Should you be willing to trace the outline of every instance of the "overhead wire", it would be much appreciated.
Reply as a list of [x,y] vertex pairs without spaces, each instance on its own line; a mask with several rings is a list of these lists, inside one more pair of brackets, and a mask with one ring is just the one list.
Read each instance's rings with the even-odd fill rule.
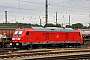
[[[17,9],[28,10],[37,11],[41,11],[43,10],[39,10],[29,9],[22,8],[10,7],[4,6],[0,6],[1,7],[10,8]],[[19,0],[14,0],[17,1],[26,2],[31,3],[42,4],[44,3],[42,3],[32,2]],[[48,5],[53,6],[64,7],[69,8],[71,7],[65,6],[61,6],[50,4]],[[56,12],[51,11],[54,13]],[[45,12],[44,10],[43,12]],[[65,2],[64,1],[64,3],[65,3]],[[72,5],[72,4],[71,3],[71,5]],[[74,5],[74,4],[73,3],[73,5]],[[75,4],[75,6],[76,6],[76,5]],[[77,6],[78,6],[78,5],[77,4]],[[80,9],[80,8],[79,7],[79,9]],[[87,9],[86,8],[86,10],[87,10]],[[61,13],[61,12],[60,11],[60,13]]]
[[[84,10],[89,10],[88,7],[76,5],[77,4],[70,4],[72,3],[69,4],[65,2],[63,3],[67,5],[67,6],[62,5],[50,4],[50,3],[47,5],[52,6],[56,6],[60,8],[61,7],[69,8],[78,9]],[[27,10],[31,11],[29,10],[36,11],[43,11],[41,10],[29,9],[27,9],[19,7],[20,8],[14,7],[2,6],[0,6],[0,7],[13,9],[18,9]],[[45,4],[41,2],[39,2],[31,1],[33,2],[27,1],[20,0],[20,1],[21,2],[32,3],[45,5]],[[53,10],[49,12],[55,13],[57,9],[56,8],[53,12]],[[61,12],[60,11],[62,10],[58,11],[58,13],[64,13],[63,11]],[[77,7],[71,7],[71,5],[75,6]],[[82,9],[78,7],[84,7]],[[19,0],[15,0],[15,1],[19,1]],[[78,13],[73,12],[76,14]],[[45,12],[44,10],[43,12]],[[86,9],[86,8],[87,8],[88,9]],[[58,8],[58,10],[59,10],[59,9]]]
[[[27,2],[27,3],[43,4],[43,5],[46,5],[44,3],[41,3],[41,2],[35,2],[35,1],[31,2],[30,1],[16,0],[15,1]],[[60,5],[54,5],[54,4],[50,4],[50,3],[48,5],[50,5],[50,6],[66,7],[66,8],[71,8],[70,6],[60,6]],[[74,7],[74,9],[80,9],[80,6],[79,5],[70,4],[75,6],[79,6],[79,7]],[[84,10],[89,10],[89,9],[85,9],[83,8]],[[65,2],[64,2],[65,3]],[[66,4],[67,4],[67,3]],[[72,7],[73,8],[73,7]],[[50,11],[51,12],[51,11]],[[55,12],[54,13],[55,13]]]
[[12,7],[4,6],[0,6],[0,7],[7,8],[16,9],[27,10],[37,11],[41,11],[43,10],[39,10],[29,9],[22,8]]
[[45,5],[45,3],[37,2],[33,1],[33,2],[28,1],[18,0],[14,0],[17,1],[29,3],[41,4]]
[[[33,10],[33,11],[39,11],[39,10],[34,10],[34,9],[16,8],[16,7],[7,7],[7,6],[0,6],[0,7],[6,7],[7,8],[23,9],[23,10]],[[43,4],[44,6],[45,4],[40,2],[39,3],[34,1],[33,2],[30,2],[31,1],[15,0],[15,1],[28,2],[29,3]],[[72,8],[67,6],[60,6],[60,5],[49,4],[50,6],[66,7],[66,8]],[[79,6],[80,7],[79,5],[71,4],[70,5]],[[77,8],[74,7],[76,10]],[[86,10],[89,10],[89,9],[86,9]],[[79,7],[78,9],[80,9]],[[86,7],[83,7],[86,8]],[[65,2],[64,3],[65,3]],[[67,4],[67,3],[66,3]],[[41,10],[40,11],[41,11]]]

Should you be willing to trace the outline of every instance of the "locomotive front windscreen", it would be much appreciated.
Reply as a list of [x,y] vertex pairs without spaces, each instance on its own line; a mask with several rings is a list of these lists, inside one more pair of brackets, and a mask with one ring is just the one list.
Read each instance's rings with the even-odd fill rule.
[[14,35],[21,35],[22,33],[22,31],[15,31]]

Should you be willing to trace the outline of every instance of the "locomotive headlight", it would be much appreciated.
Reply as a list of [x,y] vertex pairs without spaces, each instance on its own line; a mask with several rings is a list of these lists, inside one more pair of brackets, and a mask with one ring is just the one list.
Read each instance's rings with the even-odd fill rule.
[[19,45],[19,43],[16,43],[16,45]]
[[12,45],[12,43],[9,44]]
[[20,40],[20,38],[17,38],[17,40]]
[[15,40],[15,38],[12,38],[12,40]]

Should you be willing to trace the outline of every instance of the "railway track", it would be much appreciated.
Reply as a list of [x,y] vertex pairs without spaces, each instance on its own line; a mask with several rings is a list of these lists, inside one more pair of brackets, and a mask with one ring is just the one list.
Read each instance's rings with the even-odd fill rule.
[[[49,58],[62,57],[68,57],[80,55],[89,55],[90,53],[90,49],[86,49],[72,50],[58,50],[54,49],[50,50],[46,49],[48,50],[37,50],[31,51],[33,50],[29,51],[27,51],[19,52],[21,51],[17,52],[17,51],[12,53],[4,54],[5,55],[1,54],[0,57],[1,59],[5,59],[4,58],[11,60],[9,59],[18,58],[20,59],[18,60],[23,59],[38,59]],[[25,58],[22,58],[23,57]]]
[[45,57],[47,56],[39,58],[35,58],[31,59],[29,56],[29,58],[19,59],[22,60],[90,60],[90,54],[83,54],[79,55],[70,55],[58,56],[53,56]]
[[0,48],[0,55],[6,54],[12,52],[17,51],[19,49],[11,48]]
[[[25,57],[27,57],[27,58],[31,58],[31,59],[39,59],[39,58],[41,59],[43,59],[43,58],[45,59],[48,58],[48,59],[57,58],[58,59],[58,56],[66,56],[66,57],[72,57],[73,58],[73,56],[75,55],[76,56],[78,55],[79,52],[80,56],[82,56],[86,54],[86,55],[89,55],[90,54],[90,49],[86,48],[90,46],[90,42],[86,42],[85,45],[82,45],[82,47],[81,48],[54,48],[53,49],[51,48],[51,49],[45,49],[45,48],[44,49],[39,49],[38,51],[37,49],[33,49],[33,50],[21,50],[21,51],[17,51],[18,49],[14,49],[14,48],[0,48],[0,59],[3,59],[6,58],[7,59],[11,58],[12,60],[13,58],[21,58],[21,57],[24,57],[26,59]],[[46,58],[43,57],[46,57]],[[55,56],[55,55],[57,55]],[[35,57],[35,56],[37,56]],[[82,54],[83,53],[83,54]],[[70,54],[71,54],[71,55]],[[74,54],[74,55],[73,54]],[[76,55],[75,54],[76,54]],[[40,58],[41,57],[41,58]]]

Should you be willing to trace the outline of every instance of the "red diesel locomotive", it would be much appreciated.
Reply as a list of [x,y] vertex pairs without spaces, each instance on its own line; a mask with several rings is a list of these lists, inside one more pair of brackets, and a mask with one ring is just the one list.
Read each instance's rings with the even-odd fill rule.
[[29,28],[20,28],[16,29],[15,33],[14,34],[12,39],[12,43],[9,44],[14,47],[20,47],[18,48],[25,47],[30,48],[38,46],[48,46],[57,45],[62,47],[62,46],[66,47],[71,46],[75,46],[73,47],[77,46],[75,47],[82,45],[80,44],[84,44],[83,43],[82,33],[81,35],[80,30],[76,29],[68,28],[64,28],[50,27],[52,28],[48,27],[44,27],[46,28],[40,27],[33,27]]

